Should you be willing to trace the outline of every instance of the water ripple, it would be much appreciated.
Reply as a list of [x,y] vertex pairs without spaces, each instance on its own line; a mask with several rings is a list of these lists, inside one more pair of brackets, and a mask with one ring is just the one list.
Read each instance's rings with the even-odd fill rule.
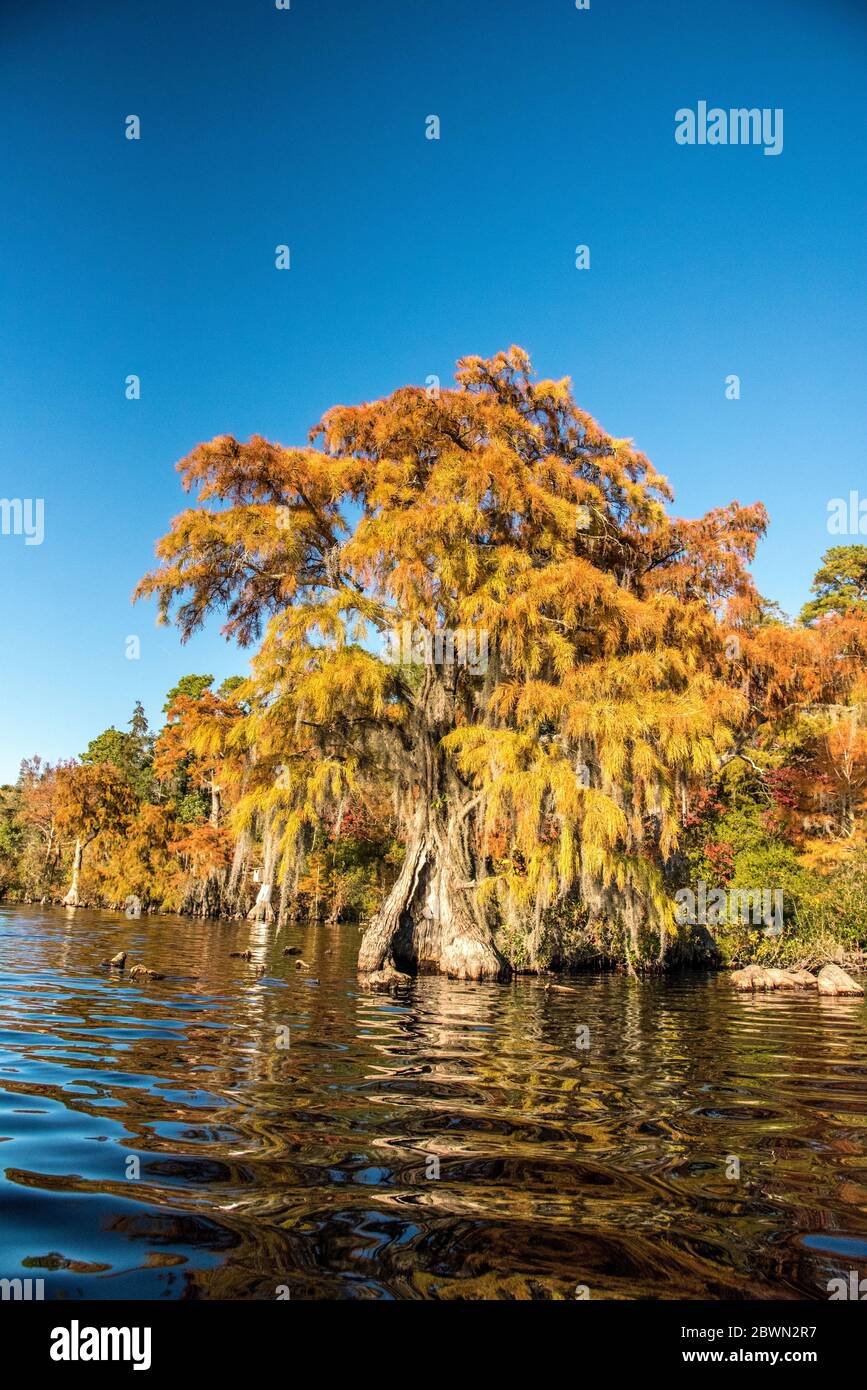
[[[571,1298],[582,1284],[597,1298],[825,1298],[829,1279],[867,1270],[867,1018],[863,1001],[798,995],[742,996],[711,975],[634,983],[620,977],[584,977],[553,993],[528,978],[503,987],[421,979],[398,998],[362,990],[353,969],[358,934],[351,928],[276,929],[256,924],[127,919],[119,914],[0,907],[0,1277],[44,1277],[48,1298],[274,1298],[282,1285],[295,1298]],[[167,979],[140,984],[99,964],[121,947]],[[301,946],[309,975],[282,954],[288,942]],[[229,956],[250,947],[254,964]],[[576,1046],[581,1028],[589,1030],[589,1048]]]

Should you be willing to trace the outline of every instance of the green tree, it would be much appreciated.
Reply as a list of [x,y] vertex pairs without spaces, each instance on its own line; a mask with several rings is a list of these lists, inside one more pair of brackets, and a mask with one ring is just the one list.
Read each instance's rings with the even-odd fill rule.
[[212,685],[214,678],[211,674],[201,675],[189,674],[180,678],[177,684],[168,691],[163,709],[163,713],[167,714],[175,700],[180,696],[186,696],[193,699],[198,699]]
[[236,675],[227,677],[219,686],[217,692],[218,696],[225,700],[231,699],[235,694],[239,687],[243,686],[246,678]]
[[124,775],[132,789],[140,800],[150,799],[153,787],[152,765],[155,736],[150,732],[142,702],[137,701],[129,725],[129,732],[118,729],[113,725],[91,740],[86,750],[81,756],[81,762],[86,765],[110,763]]
[[23,845],[24,829],[19,819],[21,797],[19,788],[7,784],[0,787],[0,895],[16,880],[19,860]]
[[822,563],[813,580],[810,591],[817,596],[805,603],[800,615],[802,623],[809,624],[824,616],[833,613],[842,615],[853,611],[867,613],[867,546],[859,544],[831,547],[822,558]]

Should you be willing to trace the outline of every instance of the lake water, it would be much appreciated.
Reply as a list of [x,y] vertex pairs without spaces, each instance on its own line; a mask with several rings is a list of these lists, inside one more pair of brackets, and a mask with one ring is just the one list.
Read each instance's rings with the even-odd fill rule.
[[[571,1298],[585,1285],[593,1298],[827,1298],[828,1279],[867,1269],[867,1010],[863,1000],[788,994],[741,996],[721,977],[688,975],[638,984],[619,976],[585,976],[549,993],[536,979],[477,985],[423,977],[398,996],[364,991],[353,970],[359,935],[355,927],[275,927],[0,906],[0,1278],[44,1278],[46,1298],[276,1298],[281,1287],[293,1298]],[[175,979],[140,984],[98,962],[119,950]],[[305,966],[283,956],[284,945],[300,945]],[[228,954],[250,947],[253,965]]]

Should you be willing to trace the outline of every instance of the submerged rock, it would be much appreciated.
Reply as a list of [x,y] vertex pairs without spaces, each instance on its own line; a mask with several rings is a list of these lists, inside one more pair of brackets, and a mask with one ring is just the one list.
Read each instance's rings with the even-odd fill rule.
[[788,970],[780,968],[754,965],[732,972],[730,979],[735,988],[741,991],[760,991],[782,989],[802,989],[817,988],[819,993],[825,995],[864,995],[863,987],[836,964],[826,964],[817,977],[805,969]]
[[412,983],[412,977],[391,966],[387,966],[379,970],[365,974],[362,981],[372,988],[390,988],[394,986]]
[[817,988],[818,984],[818,978],[806,969],[799,969],[788,972],[794,977],[802,987],[813,988]]
[[815,978],[806,971],[793,971],[775,967],[766,967],[752,965],[732,973],[731,980],[737,989],[744,991],[787,989],[798,989],[817,984]]
[[821,995],[864,995],[864,988],[838,965],[830,963],[823,966],[818,975],[818,990]]
[[803,987],[802,982],[795,972],[780,968],[771,967],[766,970],[765,974],[768,981],[768,987],[774,989],[794,989]]
[[730,979],[735,988],[741,991],[748,991],[758,989],[765,989],[769,987],[765,977],[765,970],[761,967],[753,965],[732,972]]
[[136,964],[129,971],[130,978],[144,978],[156,980],[161,980],[166,977],[155,970],[140,964]]

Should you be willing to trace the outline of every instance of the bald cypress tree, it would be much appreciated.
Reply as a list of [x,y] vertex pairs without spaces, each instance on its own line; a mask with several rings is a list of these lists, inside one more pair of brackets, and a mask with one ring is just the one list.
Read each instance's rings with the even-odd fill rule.
[[744,698],[728,678],[718,615],[725,601],[752,595],[746,564],[766,523],[762,507],[733,504],[692,522],[671,517],[669,485],[629,440],[611,437],[574,401],[568,379],[533,381],[527,354],[514,348],[491,359],[462,359],[453,389],[402,388],[381,401],[329,410],[302,449],[223,436],[198,447],[179,465],[185,487],[199,495],[158,544],[159,565],[138,586],[187,637],[215,610],[224,612],[226,636],[257,647],[235,738],[248,772],[236,815],[259,818],[284,879],[298,865],[316,823],[374,782],[390,786],[406,852],[394,886],[363,936],[359,964],[366,972],[393,965],[471,978],[496,978],[507,970],[494,938],[504,924],[531,937],[546,907],[578,891],[592,910],[620,923],[632,954],[649,935],[662,947],[671,916],[662,870],[678,839],[679,787],[713,768],[744,712]]

